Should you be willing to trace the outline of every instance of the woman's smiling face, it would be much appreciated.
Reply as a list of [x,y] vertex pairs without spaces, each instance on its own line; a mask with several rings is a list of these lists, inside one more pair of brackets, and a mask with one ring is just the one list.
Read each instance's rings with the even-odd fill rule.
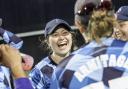
[[72,43],[73,39],[72,40],[72,35],[68,30],[68,29],[61,27],[59,28],[53,32],[53,33],[49,35],[48,42],[48,43],[51,48],[53,52],[54,53],[60,55],[65,55],[70,52],[72,47]]
[[122,38],[124,41],[128,41],[128,21],[124,21],[119,23],[120,25],[120,31],[121,31],[123,35],[122,34]]

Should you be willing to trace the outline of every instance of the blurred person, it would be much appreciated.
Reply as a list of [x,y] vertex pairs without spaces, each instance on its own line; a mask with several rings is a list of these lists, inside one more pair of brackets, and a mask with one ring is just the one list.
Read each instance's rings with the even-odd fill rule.
[[[11,72],[10,72],[12,76],[13,74],[15,86],[15,89],[33,89],[33,88],[29,80],[26,76],[25,72],[22,66],[22,58],[19,51],[16,49],[6,44],[5,46],[5,44],[1,44],[0,47],[0,61],[1,65],[5,66],[9,68],[10,68]],[[1,87],[0,89],[10,89],[10,88],[5,87],[3,88],[0,86]]]
[[93,0],[88,1],[90,0],[86,1],[88,0],[77,0],[75,4],[74,11],[74,20],[75,24],[78,28],[78,29],[82,35],[85,40],[85,43],[88,43],[89,41],[87,33],[87,29],[88,21],[90,17],[91,12],[89,12],[93,10],[91,9],[94,7],[96,7],[92,4],[89,5],[86,7],[89,7],[89,9],[87,8],[87,13],[84,12],[86,8],[83,7],[85,7],[85,3],[91,2],[95,2],[95,4],[97,4],[101,1],[100,0],[96,0],[96,2]]
[[[23,45],[23,41],[11,32],[4,29],[0,27],[0,35],[3,39],[5,44],[8,44],[12,46],[13,47],[17,48],[18,49]],[[10,83],[14,81],[10,79],[12,79],[12,77],[10,74],[10,71],[7,67],[0,65],[0,89],[12,89],[13,87],[13,83]]]
[[[0,35],[4,41],[3,43],[8,44],[13,47],[17,49],[20,49],[21,48],[23,44],[23,40],[15,35],[15,34],[11,32],[0,27]],[[23,53],[21,53],[21,55],[23,59],[23,63],[22,64],[25,71],[26,69],[26,71],[31,69],[33,65],[34,61],[33,57],[27,54]]]
[[[4,28],[1,27],[2,23],[2,19],[0,17],[0,35],[2,38],[3,41],[5,41],[0,43],[8,44],[13,47],[17,49],[20,49],[21,48],[23,44],[23,40],[17,36],[13,33],[9,31],[4,29]],[[22,61],[22,65],[25,71],[31,70],[31,69],[33,65],[34,61],[33,57],[27,54],[23,53],[21,53],[23,63]]]
[[[41,60],[35,67],[31,72],[29,75],[30,79],[31,80],[33,85],[35,89],[49,89],[49,87],[51,83],[52,74],[56,68],[56,67],[65,57],[69,56],[69,54],[73,51],[75,46],[74,42],[74,38],[73,34],[74,35],[70,26],[67,22],[61,19],[54,19],[50,21],[46,24],[45,31],[45,35],[44,33],[45,39],[41,42],[43,42],[43,46],[45,47],[42,48],[50,48],[49,52],[49,56],[46,57]],[[44,44],[45,43],[47,44]]]
[[[4,29],[1,27],[0,28],[0,35],[2,38],[4,42],[1,43],[8,44],[13,47],[17,49],[20,49],[21,48],[23,44],[23,40],[15,35],[15,34],[9,31]],[[7,67],[0,65],[0,89],[13,89],[13,80],[11,74],[10,76],[10,71]],[[25,71],[26,69],[26,71],[31,69],[33,65],[34,60],[33,57],[32,57],[29,55],[22,53],[21,52],[22,58],[22,62],[23,60],[22,65],[24,69]],[[2,19],[0,19],[0,27],[2,24]]]
[[118,23],[114,15],[113,11],[111,7],[112,3],[110,1],[106,0],[102,0],[100,3],[96,4],[98,0],[84,0],[87,2],[82,2],[85,4],[84,9],[85,7],[84,13],[86,14],[89,7],[87,7],[89,4],[94,6],[91,10],[88,21],[85,16],[85,18],[88,22],[88,24],[82,24],[83,27],[86,27],[86,31],[88,35],[89,43],[78,50],[74,52],[68,57],[65,59],[58,65],[54,74],[56,75],[51,77],[55,77],[52,82],[50,88],[51,89],[128,89],[128,85],[125,83],[128,82],[128,65],[127,67],[128,61],[128,44],[126,41],[118,40],[114,38],[111,37],[113,33],[113,28],[117,28],[118,27]]
[[128,6],[121,6],[117,11],[115,15],[119,23],[119,28],[117,29],[115,29],[115,37],[118,39],[125,40],[123,41],[128,41]]

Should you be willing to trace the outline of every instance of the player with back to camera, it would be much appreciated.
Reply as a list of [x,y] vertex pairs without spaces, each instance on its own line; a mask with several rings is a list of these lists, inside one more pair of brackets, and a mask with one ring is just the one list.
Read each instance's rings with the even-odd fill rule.
[[128,68],[127,66],[128,62],[127,57],[128,59],[128,43],[124,41],[115,39],[111,37],[113,33],[113,28],[117,28],[118,27],[118,23],[114,15],[112,7],[112,4],[110,0],[101,0],[103,1],[97,0],[84,0],[84,5],[83,9],[81,14],[81,10],[77,13],[82,15],[86,18],[83,20],[87,20],[87,24],[83,24],[78,26],[86,27],[87,36],[89,40],[89,43],[83,47],[73,53],[68,57],[60,64],[57,67],[55,74],[56,76],[53,75],[53,77],[57,77],[58,78],[54,78],[52,83],[50,89],[124,89],[128,88],[128,85],[125,83],[128,82]]
[[[4,44],[8,44],[13,47],[17,49],[20,49],[21,48],[23,44],[23,40],[11,32],[7,30],[6,30],[3,28],[2,28],[1,24],[2,26],[2,20],[0,17],[0,27],[1,25],[0,30],[0,35],[2,38],[4,42]],[[10,74],[10,70],[6,67],[2,65],[0,65],[0,76],[1,74],[0,78],[1,82],[0,80],[0,89],[12,89],[13,87],[13,80],[11,80],[12,78]],[[24,62],[22,62],[22,66],[25,71],[27,71],[31,69],[33,65],[34,60],[32,56],[22,53],[20,53],[22,56],[22,58]]]

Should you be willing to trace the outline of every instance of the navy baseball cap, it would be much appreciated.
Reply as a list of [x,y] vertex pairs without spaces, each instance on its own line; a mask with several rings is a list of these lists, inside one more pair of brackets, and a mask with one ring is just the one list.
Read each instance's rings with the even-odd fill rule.
[[117,11],[116,13],[117,19],[118,20],[128,21],[128,6],[121,6]]
[[65,21],[61,19],[54,19],[50,21],[46,24],[45,30],[45,34],[44,32],[45,37],[46,37],[54,31],[55,31],[58,26],[62,26],[66,28],[67,28],[67,30],[71,31],[71,28],[69,24]]

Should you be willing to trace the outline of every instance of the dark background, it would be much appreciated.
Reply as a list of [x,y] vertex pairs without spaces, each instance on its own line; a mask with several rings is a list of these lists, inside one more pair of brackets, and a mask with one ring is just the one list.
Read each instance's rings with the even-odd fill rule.
[[3,18],[3,27],[13,32],[18,33],[31,31],[35,30],[39,30],[43,28],[44,28],[45,24],[50,20],[54,18],[62,18],[67,21],[71,24],[72,24],[73,20],[73,6],[75,2],[75,0],[0,0],[0,17]]
[[[3,26],[3,28],[8,30],[14,33],[21,33],[26,32],[37,31],[43,29],[48,21],[54,18],[60,18],[65,20],[71,25],[73,25],[74,21],[74,12],[73,7],[74,9],[74,4],[76,0],[0,0],[0,18],[4,19],[3,20],[2,28]],[[41,35],[35,35],[37,36],[22,37],[23,41],[24,39],[24,44],[21,50],[21,51],[30,55],[34,57],[35,61],[35,64],[39,61],[48,54],[46,53],[48,52],[43,51],[43,48],[40,47],[40,43],[38,39],[40,37],[38,36],[43,36]],[[128,5],[128,1],[126,0],[112,0],[115,6],[115,10],[117,10],[120,6],[124,5]],[[81,38],[81,36],[79,34],[77,38]],[[80,41],[79,43],[81,43]]]

